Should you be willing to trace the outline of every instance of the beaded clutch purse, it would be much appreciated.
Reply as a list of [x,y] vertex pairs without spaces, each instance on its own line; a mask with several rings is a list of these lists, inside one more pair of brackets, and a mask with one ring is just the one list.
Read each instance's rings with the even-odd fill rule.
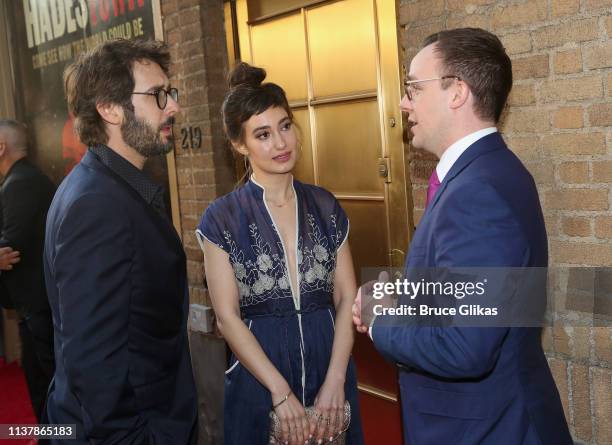
[[[325,442],[328,444],[341,445],[345,445],[346,432],[349,428],[351,417],[351,410],[349,402],[345,400],[344,409],[344,420],[341,432],[335,436],[332,442]],[[270,428],[270,438],[269,445],[280,445],[284,443],[281,439],[282,435],[280,421],[273,409],[269,414],[271,419]],[[317,421],[317,412],[314,406],[305,408],[307,418],[310,421]],[[312,439],[307,442],[307,444],[316,444],[316,440]]]

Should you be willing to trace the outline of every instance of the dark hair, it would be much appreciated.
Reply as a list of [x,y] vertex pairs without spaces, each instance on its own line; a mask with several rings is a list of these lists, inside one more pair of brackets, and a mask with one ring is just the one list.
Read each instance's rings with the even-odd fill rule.
[[108,137],[105,127],[105,123],[96,108],[96,104],[118,104],[129,110],[133,110],[131,99],[131,94],[134,88],[133,68],[134,62],[148,60],[158,64],[164,73],[168,74],[170,59],[169,51],[165,43],[159,41],[138,39],[134,40],[116,39],[104,42],[87,52],[80,54],[78,58],[64,70],[64,85],[69,111],[75,116],[75,129],[82,143],[89,145],[108,142]]
[[288,103],[284,90],[275,83],[262,83],[266,76],[266,71],[261,68],[255,67],[241,61],[229,74],[228,81],[230,89],[226,95],[222,107],[222,114],[225,132],[230,141],[244,141],[244,135],[243,124],[252,116],[263,112],[271,107],[282,107],[287,113],[289,117],[293,122],[293,115]]
[[444,71],[441,75],[454,75],[460,77],[469,87],[475,98],[475,111],[482,119],[498,121],[505,105],[508,96],[512,87],[512,68],[511,61],[498,37],[488,31],[477,28],[460,28],[438,32],[427,37],[423,43],[423,47],[436,43],[435,51],[440,55]]

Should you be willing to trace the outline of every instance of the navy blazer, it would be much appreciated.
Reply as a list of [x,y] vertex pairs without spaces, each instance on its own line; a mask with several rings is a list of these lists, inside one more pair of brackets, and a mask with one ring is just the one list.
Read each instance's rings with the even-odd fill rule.
[[[561,445],[572,443],[558,393],[541,346],[541,328],[465,327],[389,327],[380,322],[373,324],[372,337],[377,350],[391,361],[400,364],[400,386],[405,445],[473,444],[516,445],[520,444]],[[500,134],[492,133],[475,142],[455,162],[423,216],[411,242],[405,268],[405,276],[414,267],[547,267],[548,260],[546,231],[536,187],[532,177],[519,160],[506,146]]]
[[56,374],[49,390],[45,421],[54,424],[76,424],[77,439],[73,444],[195,444],[197,404],[189,352],[186,326],[188,303],[185,257],[180,240],[173,227],[126,182],[89,151],[59,187],[48,214],[44,257],[45,275],[55,331]]

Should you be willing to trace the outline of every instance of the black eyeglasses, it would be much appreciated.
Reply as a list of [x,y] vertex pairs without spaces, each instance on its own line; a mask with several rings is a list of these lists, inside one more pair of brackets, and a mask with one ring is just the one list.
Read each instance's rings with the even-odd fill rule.
[[153,92],[134,92],[131,94],[135,94],[155,96],[158,107],[162,110],[164,110],[167,104],[168,99],[168,95],[171,96],[174,101],[178,103],[178,88],[171,88],[168,90],[160,89]]
[[414,97],[414,89],[413,85],[416,84],[430,81],[439,80],[443,80],[447,79],[452,78],[459,80],[461,80],[460,76],[450,75],[440,77],[417,80],[404,81],[404,85],[406,94],[409,100],[412,101]]

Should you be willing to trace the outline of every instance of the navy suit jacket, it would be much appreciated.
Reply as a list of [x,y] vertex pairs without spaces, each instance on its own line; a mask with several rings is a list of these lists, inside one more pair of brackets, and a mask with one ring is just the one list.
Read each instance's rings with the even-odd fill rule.
[[[371,335],[378,351],[391,361],[400,364],[400,386],[405,443],[409,445],[470,444],[540,444],[563,445],[572,443],[558,393],[541,346],[541,328],[388,326],[376,319]],[[423,216],[411,242],[405,268],[406,277],[412,267],[546,267],[548,262],[545,226],[536,188],[533,178],[518,159],[506,146],[499,133],[492,133],[475,142],[455,162]]]
[[194,444],[196,440],[197,402],[189,352],[186,325],[188,302],[185,255],[175,229],[125,181],[102,163],[90,150],[59,187],[48,214],[44,259],[45,275],[55,330],[56,373],[50,387],[46,410],[46,422],[54,424],[76,424],[77,440],[65,442],[72,444]]

